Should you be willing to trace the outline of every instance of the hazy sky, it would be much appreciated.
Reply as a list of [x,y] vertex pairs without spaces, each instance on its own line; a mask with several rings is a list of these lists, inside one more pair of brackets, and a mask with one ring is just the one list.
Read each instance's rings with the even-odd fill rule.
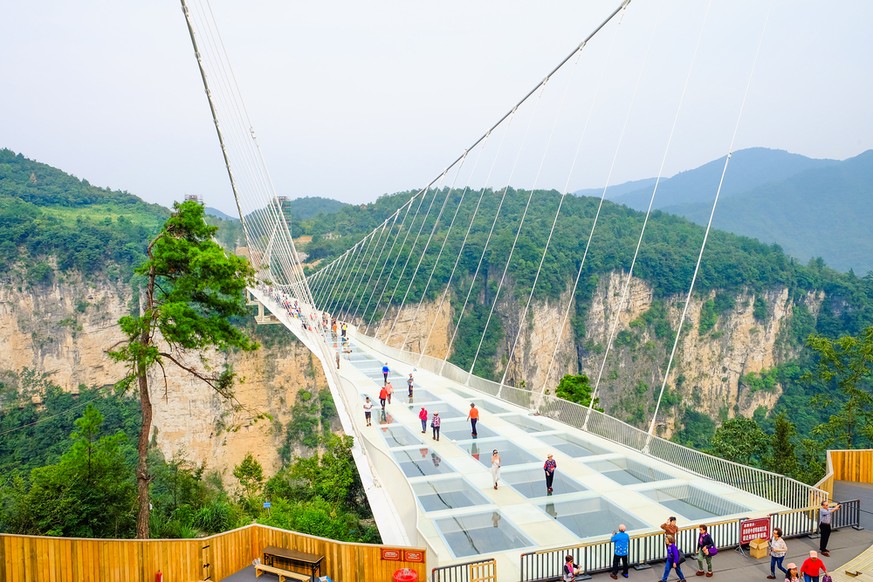
[[[320,195],[352,202],[370,201],[382,194],[424,186],[486,130],[580,42],[619,2],[602,0],[383,2],[267,0],[213,0],[211,6],[277,192],[292,197]],[[612,183],[658,175],[663,159],[667,176],[726,154],[737,119],[741,119],[734,149],[756,146],[784,149],[812,157],[847,158],[873,147],[873,28],[873,2],[768,1],[632,0],[623,19],[594,39],[564,79],[551,82],[533,124],[525,126],[523,155],[505,152],[501,166],[518,165],[491,181],[574,189],[603,185],[612,169]],[[167,205],[186,194],[200,194],[209,205],[231,212],[230,190],[179,2],[169,0],[5,2],[0,21],[0,44],[4,55],[0,85],[0,145],[99,185],[127,190],[147,200]],[[568,174],[578,137],[586,133],[579,173]],[[760,37],[763,41],[742,118],[739,113]],[[681,102],[679,122],[672,123]]]

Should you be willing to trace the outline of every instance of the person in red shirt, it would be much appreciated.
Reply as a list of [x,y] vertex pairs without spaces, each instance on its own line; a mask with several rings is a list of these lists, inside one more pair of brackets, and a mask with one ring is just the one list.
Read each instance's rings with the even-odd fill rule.
[[428,417],[428,412],[423,405],[419,413],[419,418],[421,422],[421,429],[422,427],[421,433],[425,435],[426,429],[426,425]]
[[385,410],[386,404],[386,400],[388,396],[388,392],[385,386],[383,386],[380,391],[379,397],[382,410]]
[[809,551],[809,557],[801,565],[800,571],[804,576],[804,582],[819,582],[819,577],[821,572],[827,573],[827,570],[824,564],[818,557],[818,553],[815,551]]

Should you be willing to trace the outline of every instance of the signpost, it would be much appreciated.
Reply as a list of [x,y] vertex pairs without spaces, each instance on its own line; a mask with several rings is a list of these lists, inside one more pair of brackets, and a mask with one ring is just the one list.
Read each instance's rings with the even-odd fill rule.
[[740,545],[744,545],[749,543],[753,540],[759,538],[767,540],[771,537],[770,531],[771,521],[770,516],[762,518],[750,519],[741,520],[740,525]]

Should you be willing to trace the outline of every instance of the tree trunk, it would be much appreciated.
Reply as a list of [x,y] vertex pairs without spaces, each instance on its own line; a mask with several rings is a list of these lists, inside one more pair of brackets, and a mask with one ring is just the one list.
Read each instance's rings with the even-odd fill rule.
[[142,415],[142,420],[140,433],[137,446],[138,460],[136,473],[137,477],[137,496],[138,508],[136,530],[136,537],[142,539],[149,539],[150,504],[149,493],[149,486],[151,479],[148,471],[147,460],[150,431],[152,420],[152,406],[150,400],[146,370],[142,369],[138,373],[138,381]]

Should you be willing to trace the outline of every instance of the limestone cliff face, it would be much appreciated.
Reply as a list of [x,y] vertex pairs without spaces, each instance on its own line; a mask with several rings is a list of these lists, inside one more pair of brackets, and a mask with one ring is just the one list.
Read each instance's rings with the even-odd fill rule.
[[[279,467],[278,451],[291,406],[301,388],[313,391],[326,387],[321,367],[306,348],[298,342],[288,342],[273,348],[263,347],[255,352],[232,354],[228,357],[238,374],[235,405],[216,395],[212,389],[171,365],[167,367],[167,389],[161,376],[152,378],[152,399],[154,407],[154,432],[158,445],[168,458],[178,455],[228,476],[249,451],[261,462],[269,475]],[[50,380],[67,390],[76,390],[80,384],[91,386],[111,385],[125,375],[124,367],[111,361],[104,352],[123,338],[116,321],[130,310],[131,294],[128,285],[103,278],[86,279],[70,274],[58,276],[50,287],[33,287],[7,282],[0,286],[0,370],[19,371],[26,368],[51,374]],[[265,414],[272,418],[254,419]]]

